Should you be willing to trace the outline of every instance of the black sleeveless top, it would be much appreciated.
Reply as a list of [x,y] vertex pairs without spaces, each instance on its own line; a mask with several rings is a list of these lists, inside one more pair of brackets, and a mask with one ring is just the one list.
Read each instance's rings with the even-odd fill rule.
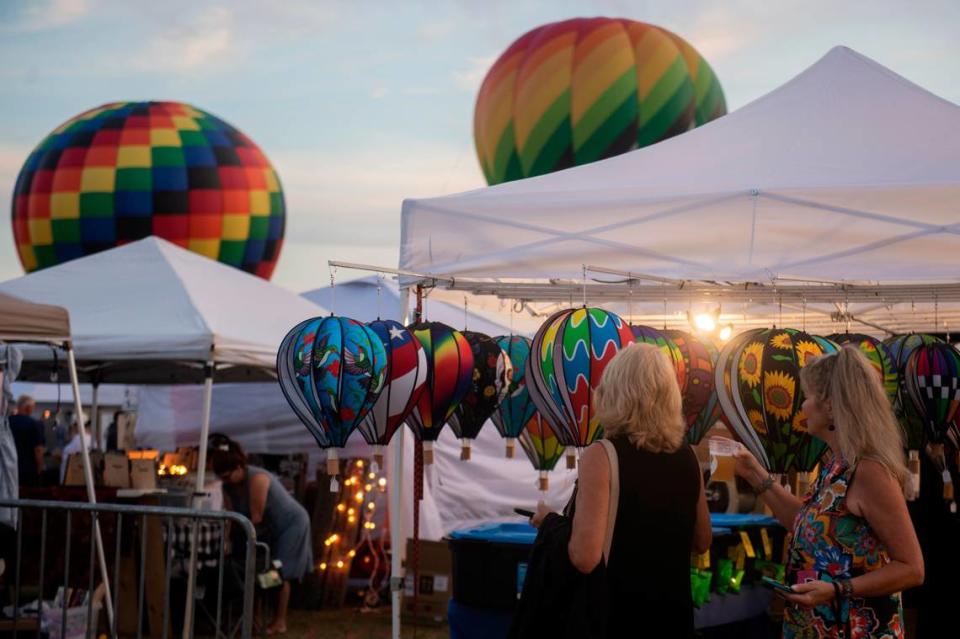
[[661,639],[693,636],[693,608],[690,583],[690,564],[700,487],[698,460],[692,449],[685,444],[674,453],[654,453],[638,449],[624,437],[611,438],[618,455],[620,484],[619,504],[607,569],[608,589],[608,637],[654,637]]

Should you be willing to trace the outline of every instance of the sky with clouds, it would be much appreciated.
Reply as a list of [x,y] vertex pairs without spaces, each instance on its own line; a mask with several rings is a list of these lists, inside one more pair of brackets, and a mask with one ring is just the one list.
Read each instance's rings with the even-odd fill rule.
[[[288,220],[284,250],[273,281],[297,291],[328,284],[327,259],[396,265],[401,199],[437,195],[484,186],[472,141],[473,103],[486,69],[513,40],[537,25],[571,17],[600,15],[635,19],[662,25],[685,37],[707,57],[721,80],[731,111],[781,85],[839,43],[849,46],[949,100],[960,103],[960,40],[956,38],[960,4],[952,0],[845,2],[813,0],[686,0],[636,1],[511,0],[407,2],[239,1],[5,0],[0,5],[0,200],[8,207],[17,172],[33,147],[50,131],[75,114],[105,102],[144,99],[187,101],[232,123],[258,142],[276,167],[285,190]],[[9,223],[0,224],[0,281],[22,274]]]

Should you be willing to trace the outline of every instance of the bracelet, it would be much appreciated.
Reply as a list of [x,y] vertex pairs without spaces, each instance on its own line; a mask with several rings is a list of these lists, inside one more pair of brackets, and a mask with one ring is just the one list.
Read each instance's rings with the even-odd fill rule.
[[774,479],[772,475],[768,474],[767,476],[761,483],[758,488],[754,488],[755,495],[759,496],[768,490],[772,487],[774,483]]
[[842,597],[841,588],[840,584],[836,581],[832,582],[835,593],[835,601],[839,601]]
[[842,579],[837,582],[839,585],[839,589],[840,597],[844,599],[850,599],[853,595],[853,588],[851,580],[847,579]]

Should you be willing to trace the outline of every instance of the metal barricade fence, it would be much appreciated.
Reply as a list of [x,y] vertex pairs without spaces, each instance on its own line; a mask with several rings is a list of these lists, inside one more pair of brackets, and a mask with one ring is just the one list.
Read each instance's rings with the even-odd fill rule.
[[[16,531],[14,576],[4,578],[12,587],[11,600],[13,615],[2,628],[16,637],[41,636],[41,617],[59,627],[48,628],[49,637],[79,636],[75,631],[68,635],[69,589],[83,586],[71,577],[71,555],[89,546],[86,612],[79,610],[87,639],[105,634],[110,637],[130,636],[143,637],[145,620],[150,628],[146,636],[168,638],[173,627],[172,613],[182,600],[187,623],[172,636],[192,639],[199,611],[206,624],[213,626],[213,637],[233,637],[239,629],[241,639],[252,638],[257,547],[265,548],[269,565],[269,548],[256,541],[256,532],[250,520],[237,513],[181,508],[56,501],[0,500],[0,507],[17,508],[19,524]],[[113,616],[101,625],[93,602],[99,575],[93,533],[99,521],[102,530],[105,561],[113,567],[108,570]],[[25,570],[25,543],[38,553],[36,576],[37,609],[26,615],[20,610],[26,604],[21,591],[32,586],[21,583]],[[56,588],[63,587],[59,609],[44,609],[44,593],[54,586],[46,578],[57,575],[61,558],[64,570]],[[226,552],[231,526],[243,534],[242,568]],[[154,578],[149,585],[151,601],[146,601],[147,575],[157,576],[156,559],[163,562],[162,611],[156,610],[158,584]],[[187,586],[171,595],[175,559],[181,569],[188,565],[197,566],[193,573],[182,575]],[[207,583],[195,586],[198,573],[213,581],[212,568],[216,567],[215,606],[210,606]],[[133,576],[137,586],[134,592],[129,591],[130,568],[139,565]],[[188,603],[181,597],[193,592],[193,601]],[[63,529],[51,535],[51,528],[62,525]],[[127,627],[122,628],[117,621],[123,616]],[[132,619],[135,624],[135,634],[129,626]],[[239,606],[239,620],[233,614]],[[108,548],[112,536],[112,553]],[[229,590],[225,601],[225,584]]]

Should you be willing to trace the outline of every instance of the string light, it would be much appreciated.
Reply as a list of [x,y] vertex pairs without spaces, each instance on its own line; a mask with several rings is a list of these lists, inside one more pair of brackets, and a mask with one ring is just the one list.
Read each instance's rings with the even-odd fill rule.
[[368,509],[372,511],[373,510],[375,509],[375,503],[373,502],[369,502],[367,506]]
[[336,565],[338,569],[342,569],[344,567],[344,563],[342,560],[338,560]]
[[366,484],[364,488],[365,491],[369,493],[370,492],[373,490],[373,486],[370,484]]
[[380,487],[382,489],[386,487],[387,481],[385,478],[381,478],[378,480],[378,484]]
[[357,459],[356,465],[358,468],[362,468],[364,467],[364,463],[362,459],[358,460]]
[[348,552],[348,556],[351,558],[352,558],[356,556],[356,551],[352,549]]
[[327,565],[325,562],[321,562],[319,565],[319,569],[322,571],[326,570],[327,569]]
[[346,508],[345,504],[341,503],[337,505],[337,508],[338,512],[344,512],[344,511]]
[[364,499],[364,494],[361,490],[355,494],[355,501],[358,503],[362,503]]
[[375,473],[371,472],[368,475],[368,479],[372,480],[375,479],[376,475]]

